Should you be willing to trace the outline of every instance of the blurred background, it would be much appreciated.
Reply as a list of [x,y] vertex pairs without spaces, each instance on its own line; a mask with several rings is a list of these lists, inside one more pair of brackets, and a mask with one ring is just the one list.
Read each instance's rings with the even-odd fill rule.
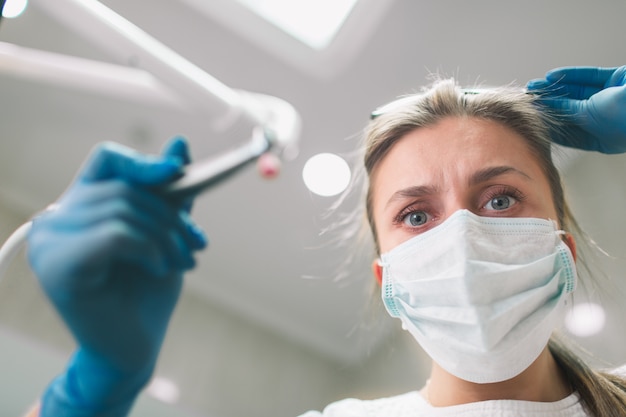
[[[322,233],[344,219],[358,223],[358,193],[351,194],[335,209],[339,196],[306,187],[302,172],[308,160],[321,153],[333,153],[353,165],[362,127],[375,107],[427,84],[432,73],[455,77],[463,85],[523,84],[555,67],[574,65],[615,66],[626,64],[623,35],[624,0],[570,0],[510,2],[491,0],[464,1],[374,0],[334,1],[204,0],[105,0],[101,2],[228,86],[283,98],[295,106],[304,120],[300,145],[275,180],[263,180],[252,168],[199,198],[193,214],[210,238],[210,248],[199,256],[199,267],[188,276],[184,292],[174,316],[153,383],[141,396],[132,416],[295,416],[345,397],[374,398],[421,388],[429,372],[429,359],[382,309],[370,269],[372,254],[336,231]],[[212,116],[188,110],[183,99],[145,72],[132,56],[120,58],[112,41],[104,48],[65,20],[74,18],[53,0],[31,0],[19,16],[0,21],[0,51],[10,51],[11,45],[52,54],[36,55],[52,65],[60,55],[78,58],[69,62],[77,73],[67,80],[33,74],[32,68],[11,66],[6,55],[0,55],[0,238],[4,241],[15,228],[56,199],[72,179],[91,147],[105,139],[155,154],[172,135],[187,136],[195,159],[203,159],[247,139],[218,134],[209,122]],[[626,287],[626,223],[622,215],[626,202],[626,157],[557,150],[573,211],[586,232],[608,255],[592,248],[586,255],[599,285],[585,284],[579,289],[565,331],[588,352],[595,364],[607,368],[626,363],[626,323],[621,303]],[[42,295],[21,254],[0,281],[0,415],[17,416],[23,413],[62,368],[73,347],[72,340]],[[325,162],[313,178],[329,177],[331,186],[342,185],[341,173]],[[103,70],[112,80],[97,84],[80,74]]]

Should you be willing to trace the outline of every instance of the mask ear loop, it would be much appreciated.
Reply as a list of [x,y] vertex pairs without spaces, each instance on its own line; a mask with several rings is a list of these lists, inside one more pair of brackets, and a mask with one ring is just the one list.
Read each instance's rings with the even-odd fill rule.
[[552,221],[555,227],[557,235],[561,236],[561,240],[568,246],[572,255],[574,262],[578,261],[577,260],[577,251],[576,244],[574,236],[570,233],[564,230],[560,229],[558,224],[556,220],[548,219]]
[[576,242],[574,236],[570,233],[563,231],[559,231],[562,236],[562,239],[564,243],[568,246],[572,255],[574,261],[576,264],[577,258],[577,251]]

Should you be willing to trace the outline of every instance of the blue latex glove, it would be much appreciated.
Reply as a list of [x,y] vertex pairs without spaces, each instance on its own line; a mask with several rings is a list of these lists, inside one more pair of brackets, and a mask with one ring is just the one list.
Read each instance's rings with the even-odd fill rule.
[[187,203],[169,201],[158,193],[157,188],[180,175],[183,166],[189,159],[185,140],[177,139],[170,143],[162,156],[146,156],[117,144],[104,144],[94,151],[74,182],[59,200],[57,208],[35,218],[28,239],[28,259],[45,292],[73,334],[78,346],[65,372],[53,381],[43,395],[40,417],[126,416],[136,397],[151,377],[171,314],[181,291],[183,272],[194,267],[193,252],[206,246],[205,236],[189,219]]
[[559,68],[549,71],[544,79],[532,80],[526,85],[529,92],[541,93],[541,102],[549,108],[556,110],[557,114],[565,115],[568,123],[564,129],[553,132],[553,140],[562,145],[587,150],[592,150],[610,154],[626,152],[626,66],[614,68],[582,67],[569,67]]

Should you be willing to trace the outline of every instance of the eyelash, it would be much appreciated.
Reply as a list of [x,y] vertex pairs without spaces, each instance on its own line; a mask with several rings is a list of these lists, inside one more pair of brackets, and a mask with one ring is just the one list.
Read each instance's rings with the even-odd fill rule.
[[418,203],[414,203],[400,211],[393,219],[393,223],[396,225],[404,224],[404,221],[407,215],[414,212],[421,211],[428,213],[428,209],[424,207],[420,206],[420,204]]
[[522,194],[518,189],[508,186],[502,185],[494,188],[490,188],[487,192],[483,200],[485,203],[480,206],[481,209],[489,202],[496,197],[505,195],[514,198],[518,203],[523,201],[525,198],[524,194]]
[[[480,198],[484,203],[479,206],[480,210],[493,199],[499,196],[507,196],[511,197],[517,201],[517,203],[521,202],[525,199],[525,195],[516,188],[504,185],[500,185],[489,189],[485,195]],[[396,225],[404,224],[406,216],[414,212],[422,211],[428,215],[429,215],[428,207],[424,207],[419,203],[413,203],[399,212],[393,219],[393,223]]]

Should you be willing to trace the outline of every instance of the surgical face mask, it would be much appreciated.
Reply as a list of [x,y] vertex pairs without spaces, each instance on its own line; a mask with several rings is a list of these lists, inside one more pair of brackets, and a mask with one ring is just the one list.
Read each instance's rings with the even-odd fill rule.
[[479,383],[499,382],[515,377],[532,364],[545,347],[554,329],[561,324],[569,293],[574,290],[576,283],[576,270],[571,252],[561,239],[562,233],[553,221],[533,218],[490,218],[477,216],[465,209],[455,213],[439,226],[414,237],[381,256],[383,271],[383,300],[388,312],[401,320],[405,329],[409,331],[436,363],[446,371],[464,380]]

